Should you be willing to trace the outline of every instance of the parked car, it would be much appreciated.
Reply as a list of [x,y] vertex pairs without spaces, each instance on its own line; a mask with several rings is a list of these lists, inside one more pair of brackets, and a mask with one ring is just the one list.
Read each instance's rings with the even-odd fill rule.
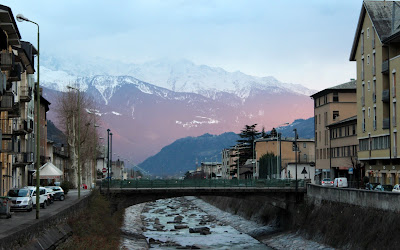
[[337,187],[343,188],[348,187],[348,185],[347,178],[343,177],[339,177],[341,178],[335,178],[334,181],[334,185],[332,186]]
[[381,184],[377,185],[374,189],[374,191],[384,191],[384,189],[382,185]]
[[45,187],[47,191],[49,199],[49,203],[53,203],[55,199],[54,197],[55,195],[54,191],[50,188],[46,187]]
[[8,197],[11,197],[11,205],[10,209],[13,210],[25,210],[29,212],[32,211],[33,205],[33,203],[31,195],[31,190],[30,190],[26,188],[14,188],[8,191]]
[[397,184],[393,187],[392,192],[399,192],[400,194],[400,185],[398,184]]
[[[39,190],[40,194],[39,195],[39,202],[41,207],[45,209],[49,204],[49,195],[47,192],[46,188],[42,187],[40,187]],[[33,205],[36,206],[36,187],[31,186],[27,187],[32,191],[32,194],[31,194]]]
[[369,190],[373,190],[379,185],[381,184],[379,183],[367,183],[366,185],[366,189]]
[[389,191],[390,193],[393,189],[393,185],[387,184],[386,185],[382,185],[382,186],[384,190],[385,191]]
[[64,201],[65,197],[64,190],[59,186],[46,186],[46,188],[49,188],[53,190],[54,194],[54,200],[57,200]]
[[322,186],[333,186],[334,182],[330,179],[328,178],[326,178],[322,180],[321,183]]

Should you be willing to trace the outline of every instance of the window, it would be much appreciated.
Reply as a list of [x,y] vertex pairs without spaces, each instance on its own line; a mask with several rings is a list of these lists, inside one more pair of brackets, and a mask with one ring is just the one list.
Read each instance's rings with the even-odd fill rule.
[[303,157],[304,161],[307,162],[307,154],[304,154]]
[[371,149],[374,150],[386,149],[389,148],[390,142],[390,140],[389,136],[379,136],[381,137],[376,137],[372,138],[372,140]]
[[365,132],[365,110],[362,110],[362,131]]
[[339,130],[339,137],[342,137],[342,128],[338,128]]
[[315,127],[317,124],[317,116],[316,114],[314,120],[315,118]]
[[373,52],[372,63],[372,71],[373,75],[376,75],[376,68],[375,64],[376,66],[375,59],[375,51]]
[[303,145],[303,148],[306,148],[306,143],[304,141]]
[[367,28],[367,37],[368,39],[370,35],[369,28]]
[[370,90],[370,82],[369,80],[367,86],[369,92]]
[[315,132],[315,147],[317,147],[317,143],[318,139],[317,132]]
[[361,54],[364,54],[364,31],[361,32],[361,37],[360,41],[361,45]]
[[333,120],[335,120],[339,115],[339,111],[333,111]]
[[376,119],[376,107],[373,107],[373,129],[376,130],[377,129],[377,125],[376,122],[377,124]]
[[393,113],[392,122],[393,126],[396,126],[396,102],[393,102]]
[[369,150],[369,139],[361,139],[363,140],[359,140],[359,147],[360,151],[365,151]]
[[352,132],[354,136],[356,133],[356,125],[353,125],[352,128]]
[[367,58],[367,65],[371,64],[370,63],[370,55],[368,53]]
[[364,58],[362,58],[361,61],[361,80],[364,80]]
[[338,92],[334,92],[333,95],[333,102],[339,102],[339,99]]
[[324,98],[324,104],[328,103],[327,98],[329,96],[325,95]]
[[319,122],[320,125],[321,123],[321,114],[319,114],[318,116]]
[[325,112],[324,115],[324,124],[326,127],[328,123],[327,118],[327,112]]
[[368,116],[370,119],[371,115],[371,110],[369,106],[368,108]]
[[372,95],[373,99],[373,103],[376,103],[376,79],[374,79],[373,82],[373,91]]

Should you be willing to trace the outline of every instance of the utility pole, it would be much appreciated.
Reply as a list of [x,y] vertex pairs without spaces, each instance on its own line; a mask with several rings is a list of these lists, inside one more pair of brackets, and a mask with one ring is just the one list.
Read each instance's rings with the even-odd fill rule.
[[109,160],[110,156],[110,129],[107,129],[107,168],[108,172],[107,176],[108,182],[108,192],[111,190],[109,190],[110,188],[110,164]]
[[295,135],[295,143],[294,148],[295,146],[295,174],[296,190],[296,202],[297,200],[298,186],[297,171],[297,153],[298,149],[297,144],[297,137],[298,137],[297,133],[297,129],[294,129]]

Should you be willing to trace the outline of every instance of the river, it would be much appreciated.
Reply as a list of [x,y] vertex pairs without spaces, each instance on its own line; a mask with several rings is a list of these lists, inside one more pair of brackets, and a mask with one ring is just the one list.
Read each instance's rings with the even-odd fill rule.
[[330,249],[330,248],[312,241],[305,240],[302,237],[292,233],[283,233],[275,234],[271,237],[263,237],[261,242],[255,239],[259,236],[271,234],[276,231],[273,227],[260,225],[254,222],[246,220],[242,217],[225,212],[195,197],[182,197],[178,198],[165,199],[133,206],[126,209],[123,228],[121,228],[124,233],[121,242],[121,249],[148,249],[150,244],[151,249],[269,249],[285,249],[289,248],[296,249]]

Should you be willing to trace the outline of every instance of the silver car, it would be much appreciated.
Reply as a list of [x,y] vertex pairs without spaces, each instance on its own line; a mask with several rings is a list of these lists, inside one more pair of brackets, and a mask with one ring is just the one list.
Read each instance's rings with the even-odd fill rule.
[[328,178],[326,178],[322,180],[321,183],[322,186],[329,186],[333,187],[334,182],[330,179]]
[[11,199],[12,203],[10,209],[13,210],[25,210],[29,212],[32,211],[33,205],[33,203],[31,195],[31,190],[30,190],[26,188],[15,188],[10,190],[9,189],[8,196],[12,198]]

